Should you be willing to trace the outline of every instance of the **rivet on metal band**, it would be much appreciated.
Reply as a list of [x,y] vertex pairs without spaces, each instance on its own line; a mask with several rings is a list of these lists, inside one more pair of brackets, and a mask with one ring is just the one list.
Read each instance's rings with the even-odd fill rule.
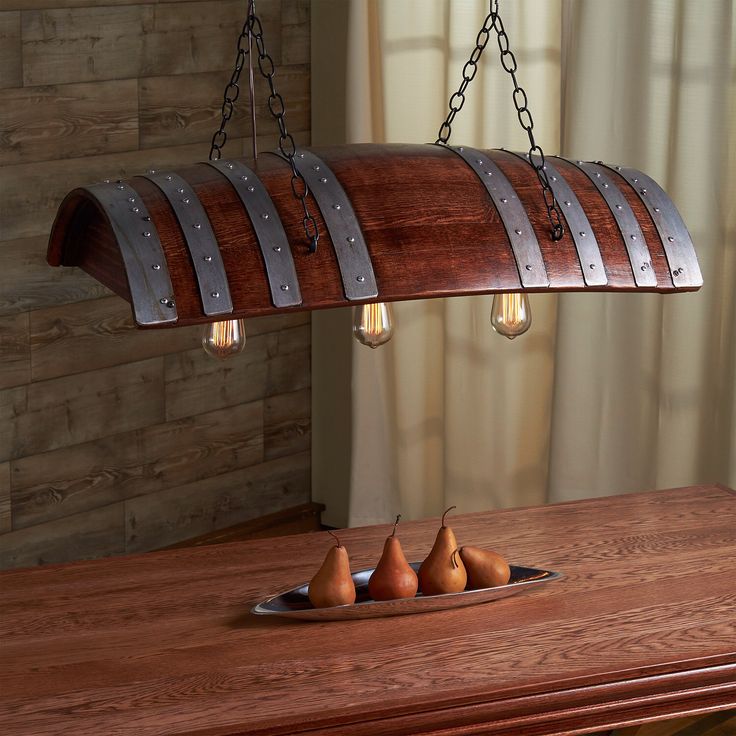
[[264,263],[273,305],[278,308],[298,306],[303,302],[291,252],[281,220],[268,192],[262,182],[252,170],[240,162],[236,161],[214,160],[207,163],[222,174],[234,188],[253,226]]
[[624,195],[615,182],[614,177],[609,177],[607,170],[604,166],[591,162],[567,161],[584,172],[605,200],[617,224],[626,248],[636,286],[644,288],[657,286],[657,279],[651,261],[651,256],[637,218]]
[[378,291],[372,263],[358,219],[347,195],[337,178],[324,161],[308,150],[302,148],[298,153],[300,160],[300,170],[321,212],[332,241],[340,272],[345,295],[348,300],[361,300],[377,298]]
[[144,176],[159,188],[167,199],[177,218],[191,259],[197,281],[204,314],[208,316],[224,315],[232,312],[233,308],[225,269],[215,235],[208,217],[193,188],[180,176],[172,172],[156,172]]
[[662,188],[646,174],[631,168],[606,166],[611,170],[623,177],[632,187],[651,215],[661,240],[675,288],[700,287],[704,283],[690,235],[682,219],[673,202]]
[[[570,234],[577,252],[584,281],[587,286],[605,286],[608,282],[599,245],[587,216],[575,193],[559,170],[553,165],[548,157],[545,164],[545,169],[556,197],[568,226],[567,230]],[[529,158],[528,154],[524,154],[509,152],[528,163]]]
[[549,286],[549,280],[537,238],[527,214],[512,185],[494,161],[484,153],[466,146],[456,147],[446,147],[462,158],[476,173],[493,201],[508,236],[516,262],[522,286],[526,288],[543,288]]
[[108,219],[122,256],[127,278],[135,320],[140,326],[151,326],[175,323],[178,318],[169,271],[158,233],[143,201],[137,191],[126,182],[93,184],[86,189],[97,201]]

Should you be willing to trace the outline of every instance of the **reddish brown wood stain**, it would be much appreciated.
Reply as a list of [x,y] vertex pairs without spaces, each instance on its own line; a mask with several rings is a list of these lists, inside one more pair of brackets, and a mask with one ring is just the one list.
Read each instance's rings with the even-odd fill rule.
[[[276,734],[380,735],[570,734],[736,706],[736,495],[723,487],[703,486],[539,507],[459,516],[450,521],[460,543],[496,548],[513,562],[563,571],[567,578],[538,590],[490,604],[447,612],[364,621],[310,624],[250,616],[249,607],[266,596],[309,579],[331,543],[325,534],[301,535],[5,573],[0,574],[0,642],[0,721],[4,733],[22,736],[61,734],[126,736]],[[355,569],[376,564],[390,525],[346,530],[340,534]],[[438,522],[431,520],[401,525],[401,543],[409,559],[422,559],[432,545]]]
[[[350,199],[363,230],[375,270],[380,298],[387,301],[520,290],[519,278],[509,241],[495,208],[475,173],[456,155],[437,146],[367,144],[314,150],[331,167]],[[254,316],[278,311],[271,304],[262,260],[252,227],[232,187],[221,174],[203,163],[178,171],[193,186],[205,207],[217,236],[230,283],[235,316]],[[303,298],[301,309],[316,309],[347,305],[330,237],[313,197],[309,201],[321,234],[319,252],[310,256],[304,238],[300,207],[291,194],[289,167],[275,156],[261,155],[255,168],[274,201],[290,241]],[[49,245],[48,261],[53,265],[79,265],[122,296],[129,297],[122,263],[112,233],[97,208],[77,207],[87,198],[82,190],[75,190],[62,205]],[[528,164],[505,151],[488,152],[510,180],[527,211],[539,241],[553,291],[586,289],[574,244],[568,231],[559,243],[552,242],[539,184]],[[193,271],[178,222],[162,193],[146,179],[137,177],[130,182],[141,193],[161,238],[171,274],[180,325],[208,321],[203,315]],[[636,289],[627,253],[616,222],[599,192],[582,172],[566,162],[555,160],[585,209],[599,243],[609,283],[604,290],[623,291]],[[648,245],[658,282],[657,292],[674,289],[661,243],[648,212],[626,180],[611,171],[637,216]]]

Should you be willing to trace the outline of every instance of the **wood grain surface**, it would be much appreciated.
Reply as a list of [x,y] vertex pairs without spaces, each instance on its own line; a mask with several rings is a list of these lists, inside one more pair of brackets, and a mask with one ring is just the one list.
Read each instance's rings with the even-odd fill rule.
[[[251,616],[249,606],[273,593],[310,579],[331,543],[326,534],[299,535],[0,574],[0,636],[3,643],[3,666],[0,672],[0,724],[12,736],[100,736],[336,734],[368,736],[505,734],[569,735],[736,706],[736,494],[719,486],[699,486],[516,510],[460,515],[450,521],[460,543],[495,548],[514,562],[563,571],[565,580],[527,594],[472,608],[379,620],[310,624]],[[342,531],[353,569],[374,565],[390,525]],[[401,541],[409,559],[421,559],[431,547],[438,523],[436,519],[401,525]]]
[[164,397],[163,358],[155,358],[103,369],[92,373],[83,373],[30,384],[0,392],[0,460],[24,457],[157,423],[164,419]]
[[[22,13],[23,75],[25,86],[195,73],[228,69],[233,63],[236,35],[243,22],[245,10],[240,0],[218,0],[215,12],[212,1],[149,3],[81,8],[52,8]],[[281,2],[265,0],[259,6],[259,13],[265,27],[278,26]],[[281,61],[281,38],[279,33],[272,33],[268,40],[268,49],[277,64]]]
[[272,513],[251,521],[245,522],[176,543],[162,548],[169,549],[186,548],[233,542],[259,538],[270,538],[310,532],[322,531],[321,514],[325,509],[325,505],[314,502],[309,502]]
[[29,335],[29,315],[27,313],[0,317],[0,389],[11,387],[30,382],[31,370]]
[[[246,351],[223,365],[203,355],[200,328],[146,334],[134,328],[129,305],[80,269],[50,269],[46,260],[48,233],[60,201],[70,188],[110,177],[134,176],[152,168],[186,166],[207,156],[247,8],[243,0],[1,0],[0,5],[0,423],[0,567],[52,563],[138,551],[217,530],[309,499],[309,474],[304,469],[304,453],[309,449],[310,335],[308,314],[248,320]],[[307,0],[258,0],[265,42],[278,67],[277,85],[287,104],[289,125],[300,145],[310,144],[309,4]],[[244,90],[229,127],[226,155],[241,156],[251,149],[247,94]],[[258,149],[271,150],[277,143],[278,127],[264,116],[265,89],[258,74]],[[283,490],[264,476],[267,471],[282,479]]]
[[32,366],[32,380],[38,381],[90,371],[157,356],[183,352],[201,347],[201,330],[195,327],[155,334],[143,334],[135,329],[130,312],[125,303],[115,296],[90,302],[85,302],[36,310],[30,313],[30,344],[33,357]]
[[[221,72],[142,78],[138,88],[140,111],[140,148],[156,148],[208,140],[219,126],[221,117],[223,76]],[[278,91],[288,102],[288,126],[291,133],[308,131],[310,127],[310,81],[309,68],[304,66],[286,66],[278,72]],[[274,123],[267,105],[269,90],[264,78],[257,74],[255,79],[257,122],[257,130],[269,131],[274,129]],[[250,135],[250,115],[235,115],[227,127],[228,137],[244,138]]]
[[128,151],[138,147],[137,84],[135,79],[91,83],[25,87],[0,91],[0,127],[4,142],[0,149],[0,165],[71,158],[114,152]]
[[10,531],[11,527],[11,510],[10,487],[10,463],[0,463],[0,534]]
[[0,315],[17,313],[39,308],[83,301],[111,294],[109,290],[79,269],[50,269],[46,260],[47,236],[43,235],[0,242],[0,256],[4,265],[0,273]]
[[[21,12],[0,12],[0,88],[15,87],[22,83],[22,64],[20,51],[21,47]],[[9,10],[4,4],[2,10]]]
[[194,417],[188,417],[60,449],[15,461],[12,466],[13,527],[19,529],[123,500],[202,480],[260,463],[264,460],[263,423],[263,401],[256,401],[221,409]]
[[[519,273],[506,230],[482,182],[466,162],[452,152],[436,146],[361,144],[315,150],[342,184],[362,230],[373,265],[381,302],[521,290]],[[511,182],[534,227],[550,285],[528,291],[637,290],[629,257],[618,225],[605,200],[585,174],[569,163],[560,161],[558,166],[581,202],[599,245],[607,279],[606,286],[586,287],[569,225],[560,242],[552,242],[536,175],[527,162],[502,150],[486,152]],[[251,222],[230,183],[210,166],[196,165],[177,171],[194,188],[209,218],[219,246],[232,298],[234,316],[254,316],[280,311],[272,303],[261,254]],[[291,191],[288,164],[275,156],[261,156],[254,167],[274,202],[289,239],[303,302],[296,310],[348,306],[332,242],[315,201],[310,204],[321,234],[321,247],[310,255],[304,241],[301,213]],[[114,234],[101,207],[84,189],[72,191],[60,207],[49,245],[49,264],[79,266],[120,295],[130,300],[126,273]],[[133,178],[130,183],[144,201],[159,234],[171,278],[179,325],[212,321],[203,314],[197,281],[178,218],[161,191],[145,178]],[[640,290],[669,292],[675,290],[662,244],[650,215],[629,182],[611,171],[636,216],[649,249],[657,284]]]

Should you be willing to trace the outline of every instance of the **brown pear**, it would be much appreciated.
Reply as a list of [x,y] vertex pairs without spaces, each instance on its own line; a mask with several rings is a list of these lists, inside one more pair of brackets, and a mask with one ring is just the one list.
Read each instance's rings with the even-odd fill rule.
[[337,536],[329,532],[336,539],[336,545],[329,550],[320,568],[309,583],[308,596],[312,604],[317,608],[329,607],[354,603],[356,598],[356,589],[351,575],[348,555],[345,547],[341,545]]
[[445,525],[445,518],[448,512],[456,507],[452,506],[445,511],[442,517],[442,523],[431,551],[420,567],[418,575],[420,585],[423,595],[433,595],[460,592],[464,590],[467,582],[467,574],[463,563],[458,554],[456,538],[451,528]]
[[488,588],[507,584],[510,578],[510,568],[506,560],[500,555],[493,551],[470,546],[465,546],[459,549],[460,557],[466,568],[469,586],[474,589]]
[[400,518],[400,514],[396,519],[391,535],[386,538],[382,555],[374,571],[370,577],[368,585],[370,597],[376,600],[381,601],[402,598],[411,598],[416,595],[418,588],[418,576],[408,563],[401,547],[400,541],[396,535],[396,528]]

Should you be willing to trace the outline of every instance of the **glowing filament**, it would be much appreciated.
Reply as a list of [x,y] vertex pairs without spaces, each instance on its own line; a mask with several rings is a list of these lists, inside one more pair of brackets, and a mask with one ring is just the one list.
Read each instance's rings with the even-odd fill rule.
[[353,332],[355,337],[359,342],[372,348],[376,348],[390,340],[393,334],[393,316],[390,304],[386,303],[374,303],[355,308]]
[[206,353],[215,358],[223,360],[242,352],[246,343],[244,320],[227,320],[210,323],[205,328],[202,339],[202,345]]

